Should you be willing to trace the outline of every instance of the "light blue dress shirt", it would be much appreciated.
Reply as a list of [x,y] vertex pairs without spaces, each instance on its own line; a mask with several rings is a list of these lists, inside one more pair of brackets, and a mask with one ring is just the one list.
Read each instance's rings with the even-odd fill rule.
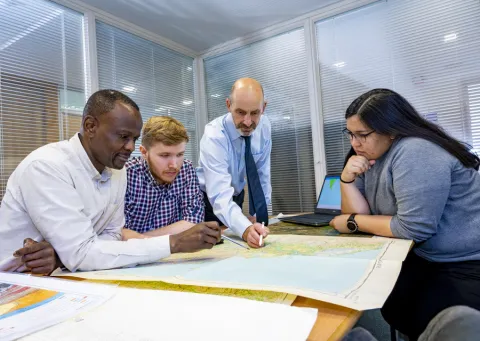
[[[245,141],[235,127],[232,114],[228,113],[212,121],[206,125],[204,134],[200,143],[200,158],[197,173],[201,190],[206,192],[215,214],[226,226],[230,228],[240,237],[251,224],[247,217],[243,214],[241,208],[233,201],[232,197],[239,194],[244,188],[246,184],[245,149]],[[251,136],[251,148],[258,172],[263,191],[268,205],[271,201],[271,188],[270,159],[272,143],[271,138],[271,124],[266,116],[263,114],[258,125]]]

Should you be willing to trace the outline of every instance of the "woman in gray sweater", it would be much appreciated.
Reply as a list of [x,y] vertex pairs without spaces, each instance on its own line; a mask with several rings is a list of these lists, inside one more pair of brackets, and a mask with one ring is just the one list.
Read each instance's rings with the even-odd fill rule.
[[422,118],[407,100],[393,91],[385,89],[374,89],[362,95],[353,102],[346,111],[346,133],[350,139],[352,148],[346,159],[345,167],[341,175],[342,213],[329,224],[342,233],[350,233],[360,231],[382,236],[409,239],[415,241],[415,246],[404,262],[397,283],[382,309],[383,317],[395,328],[415,341],[433,317],[445,308],[456,305],[466,305],[480,310],[480,175],[478,171],[480,160],[468,147],[447,134],[438,126]]

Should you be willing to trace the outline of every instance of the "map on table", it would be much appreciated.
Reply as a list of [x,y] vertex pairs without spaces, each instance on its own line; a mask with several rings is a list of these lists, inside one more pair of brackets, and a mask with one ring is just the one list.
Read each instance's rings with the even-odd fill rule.
[[381,307],[391,291],[399,274],[402,262],[405,258],[411,245],[411,241],[383,238],[336,237],[283,235],[270,235],[265,241],[265,247],[258,249],[244,249],[228,241],[216,246],[212,249],[190,254],[176,254],[152,264],[130,268],[85,272],[56,272],[55,276],[71,276],[99,280],[147,281],[160,281],[180,285],[270,291],[298,295],[337,304],[359,310],[372,309]]

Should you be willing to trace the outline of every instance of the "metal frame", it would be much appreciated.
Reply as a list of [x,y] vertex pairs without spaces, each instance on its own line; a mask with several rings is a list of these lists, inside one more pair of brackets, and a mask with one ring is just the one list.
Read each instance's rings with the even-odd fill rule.
[[95,14],[91,11],[86,11],[84,14],[84,25],[83,29],[84,35],[84,45],[85,77],[85,83],[86,95],[87,100],[90,95],[99,90],[98,70],[97,55],[96,35]]
[[326,174],[326,162],[323,123],[323,115],[321,101],[321,87],[319,69],[317,66],[318,62],[315,25],[312,19],[307,19],[304,24],[305,42],[307,53],[308,77],[311,120],[313,151],[316,191],[317,198],[322,188],[324,178]]
[[193,69],[194,75],[194,86],[195,108],[196,123],[197,151],[196,149],[197,160],[199,160],[200,142],[204,132],[205,126],[208,122],[208,117],[207,100],[206,96],[204,67],[203,58],[198,57],[194,59]]

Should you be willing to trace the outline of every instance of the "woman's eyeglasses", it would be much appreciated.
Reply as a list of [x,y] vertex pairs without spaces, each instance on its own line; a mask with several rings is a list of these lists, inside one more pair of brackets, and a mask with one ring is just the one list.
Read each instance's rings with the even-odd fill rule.
[[355,138],[358,141],[362,143],[365,143],[367,139],[368,136],[375,132],[375,130],[373,130],[367,133],[361,134],[357,134],[353,133],[346,128],[345,129],[344,127],[343,132],[351,141]]

